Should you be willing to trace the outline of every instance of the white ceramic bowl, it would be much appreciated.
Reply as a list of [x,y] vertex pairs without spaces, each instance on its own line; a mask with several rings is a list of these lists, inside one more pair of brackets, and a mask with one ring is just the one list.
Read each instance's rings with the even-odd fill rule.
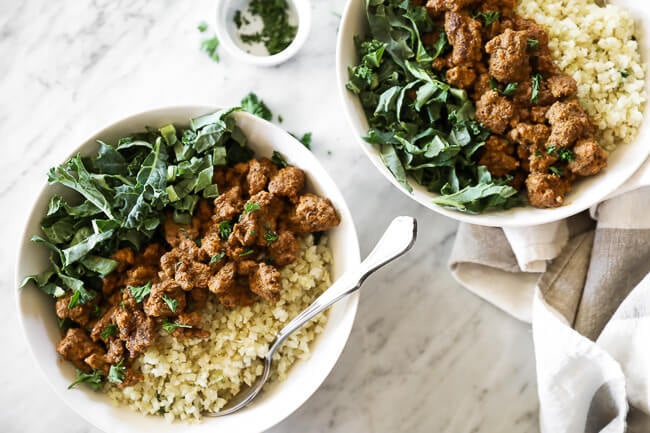
[[[529,206],[502,211],[492,211],[477,215],[470,215],[438,206],[432,203],[432,198],[437,196],[415,182],[410,182],[414,189],[412,194],[398,183],[383,163],[377,149],[362,139],[368,129],[368,123],[358,97],[344,87],[348,80],[348,67],[359,63],[353,39],[356,34],[362,36],[368,34],[364,0],[349,0],[344,11],[339,29],[336,52],[337,85],[347,119],[358,142],[377,169],[395,186],[410,197],[429,209],[458,220],[480,225],[510,227],[543,224],[559,220],[583,211],[600,201],[620,186],[633,175],[647,157],[650,150],[650,124],[647,120],[650,116],[650,103],[646,104],[643,123],[636,138],[633,142],[621,145],[610,155],[608,167],[596,176],[585,178],[575,183],[564,206],[552,209],[540,209]],[[622,6],[631,11],[636,20],[641,36],[639,43],[643,61],[647,63],[650,58],[650,46],[647,39],[647,34],[650,27],[650,3],[632,0],[611,0],[610,3]],[[650,70],[646,75],[646,89],[650,89]]]
[[[72,390],[66,389],[75,377],[73,365],[57,357],[55,347],[60,339],[52,298],[30,285],[17,293],[18,312],[27,341],[36,362],[55,391],[71,408],[93,425],[109,433],[146,432],[168,433],[181,431],[194,432],[258,432],[269,428],[291,414],[320,386],[335,364],[348,338],[357,309],[358,294],[354,294],[330,308],[328,324],[314,343],[310,359],[296,363],[285,381],[275,383],[249,406],[237,413],[219,418],[206,418],[200,424],[168,423],[162,417],[146,416],[124,407],[115,407],[104,394],[94,392],[84,385]],[[249,140],[249,146],[260,156],[270,157],[273,149],[283,154],[289,163],[303,169],[307,176],[307,188],[330,199],[341,215],[341,225],[329,232],[334,259],[332,273],[334,279],[360,262],[358,242],[351,215],[338,188],[311,152],[284,130],[262,119],[240,111],[236,116],[237,122]],[[112,142],[132,132],[142,130],[147,126],[156,127],[172,122],[178,125],[188,125],[190,118],[216,111],[215,107],[186,106],[159,109],[130,116],[107,127],[92,136],[73,151],[86,155],[92,155],[97,149],[96,139]],[[33,207],[25,227],[18,253],[15,280],[17,286],[24,276],[40,272],[48,267],[48,254],[45,248],[30,242],[30,237],[39,232],[39,222],[46,212],[49,198],[55,193],[64,191],[63,186],[44,186]]]
[[[311,7],[308,0],[286,0],[290,8],[290,24],[295,23],[298,27],[296,35],[292,42],[282,51],[273,55],[269,55],[265,48],[260,44],[248,45],[243,43],[237,35],[238,31],[233,21],[236,10],[246,11],[250,0],[217,0],[216,22],[215,31],[220,43],[229,54],[242,61],[257,66],[275,66],[288,60],[296,54],[304,44],[307,39],[311,25]],[[254,32],[261,28],[252,26],[246,32]]]

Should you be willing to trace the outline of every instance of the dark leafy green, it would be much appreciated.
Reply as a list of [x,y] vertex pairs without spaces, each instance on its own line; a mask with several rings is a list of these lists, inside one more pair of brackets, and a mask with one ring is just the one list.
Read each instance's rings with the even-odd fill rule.
[[[89,157],[75,156],[63,164],[50,170],[48,176],[50,183],[58,183],[76,192],[76,197],[68,200],[59,195],[52,196],[41,224],[42,234],[33,236],[31,240],[50,250],[50,267],[40,273],[26,277],[20,287],[33,283],[45,293],[57,298],[70,294],[68,306],[73,308],[93,300],[101,290],[101,279],[110,274],[120,264],[109,256],[118,249],[127,246],[139,250],[160,235],[160,225],[169,210],[177,222],[189,222],[200,197],[217,197],[219,188],[212,183],[214,167],[249,160],[253,153],[246,145],[246,139],[237,126],[232,113],[238,109],[227,109],[191,120],[189,128],[178,129],[171,124],[126,136],[114,143],[98,142],[97,154]],[[150,289],[149,284],[141,287],[130,288],[137,300],[142,301]]]
[[[517,191],[507,184],[508,179],[493,179],[485,167],[479,165],[477,152],[484,144],[490,132],[474,118],[474,107],[464,90],[451,87],[431,66],[432,60],[447,53],[449,46],[444,29],[430,19],[424,7],[402,0],[365,0],[370,33],[365,39],[355,39],[360,61],[349,69],[348,89],[358,95],[369,123],[369,129],[365,140],[377,148],[384,163],[399,183],[412,192],[412,180],[440,196],[434,201],[440,205],[468,212],[478,213],[490,208],[507,208],[521,203]],[[439,34],[434,46],[425,46],[419,36],[425,33]],[[499,15],[484,14],[480,17],[487,26]],[[515,83],[500,90],[509,94],[515,91]]]
[[269,121],[271,120],[273,116],[271,111],[265,103],[255,93],[251,92],[241,100],[241,106],[243,110],[257,116]]

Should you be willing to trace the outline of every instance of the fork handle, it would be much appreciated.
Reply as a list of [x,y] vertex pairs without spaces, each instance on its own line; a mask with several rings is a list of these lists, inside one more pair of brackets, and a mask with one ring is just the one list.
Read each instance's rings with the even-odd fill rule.
[[378,269],[407,252],[414,244],[417,233],[417,222],[413,217],[399,216],[393,220],[369,255],[357,266],[345,273],[310,305],[287,324],[277,335],[267,354],[269,360],[286,338],[306,323],[336,302],[359,289],[367,277]]

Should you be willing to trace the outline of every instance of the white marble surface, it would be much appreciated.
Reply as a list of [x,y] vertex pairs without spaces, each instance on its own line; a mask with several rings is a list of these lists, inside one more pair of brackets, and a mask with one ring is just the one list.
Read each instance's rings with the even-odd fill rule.
[[0,432],[24,432],[73,433],[98,432],[58,401],[32,362],[18,325],[14,304],[13,268],[17,238],[32,199],[45,180],[46,168],[62,160],[83,138],[109,122],[147,108],[184,103],[236,104],[250,89],[258,93],[284,119],[283,126],[294,132],[313,131],[313,150],[338,183],[348,201],[359,232],[362,254],[366,254],[388,221],[398,214],[410,214],[420,219],[420,237],[414,250],[405,258],[373,276],[364,287],[357,320],[345,352],[322,388],[298,411],[270,431],[275,432],[435,432],[514,433],[537,432],[537,403],[530,329],[466,292],[447,274],[446,263],[457,224],[421,208],[387,183],[365,159],[346,125],[335,90],[334,53],[336,31],[344,0],[313,0],[313,28],[305,47],[293,61],[272,69],[255,69],[239,63],[222,52],[221,63],[214,63],[199,51],[198,21],[212,19],[214,1],[76,0],[0,0],[0,209],[0,236],[5,247],[0,250],[0,342]]

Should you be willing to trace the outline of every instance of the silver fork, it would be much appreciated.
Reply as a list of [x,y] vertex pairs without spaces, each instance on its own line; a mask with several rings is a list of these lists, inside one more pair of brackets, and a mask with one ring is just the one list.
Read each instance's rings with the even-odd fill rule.
[[295,331],[336,302],[359,289],[367,277],[375,271],[408,251],[414,244],[417,232],[417,222],[413,217],[401,216],[393,220],[375,247],[361,264],[343,275],[308,307],[286,325],[277,335],[264,360],[264,370],[251,387],[242,390],[236,395],[218,412],[203,412],[205,416],[219,417],[234,413],[251,403],[262,389],[270,374],[273,356],[284,341]]

